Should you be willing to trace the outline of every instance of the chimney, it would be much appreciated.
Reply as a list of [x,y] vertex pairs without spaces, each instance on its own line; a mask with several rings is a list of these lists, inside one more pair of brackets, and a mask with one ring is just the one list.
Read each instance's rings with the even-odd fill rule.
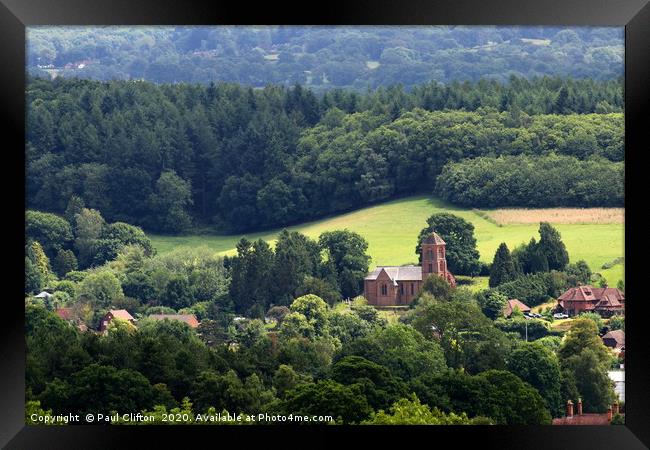
[[571,400],[569,400],[567,401],[566,410],[566,417],[568,418],[572,418],[573,416],[573,404]]
[[608,422],[611,422],[612,418],[612,408],[613,407],[609,406],[607,412],[607,418]]
[[581,398],[579,398],[577,404],[577,415],[581,415],[583,414],[582,407],[582,402]]
[[619,414],[619,406],[618,401],[615,401],[614,405],[613,406],[613,415]]

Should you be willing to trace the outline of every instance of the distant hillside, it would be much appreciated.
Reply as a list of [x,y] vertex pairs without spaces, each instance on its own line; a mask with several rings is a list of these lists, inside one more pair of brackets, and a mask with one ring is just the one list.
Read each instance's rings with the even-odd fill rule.
[[28,69],[33,75],[72,76],[95,79],[144,79],[155,82],[196,82],[225,81],[260,87],[270,84],[292,85],[298,83],[318,91],[334,88],[363,89],[400,84],[408,87],[434,80],[445,83],[457,80],[477,80],[481,78],[492,78],[502,81],[513,75],[529,78],[536,76],[570,76],[578,78],[613,79],[623,75],[624,28],[606,27],[472,27],[460,26],[374,27],[274,26],[254,27],[211,26],[207,27],[31,27],[28,31]]

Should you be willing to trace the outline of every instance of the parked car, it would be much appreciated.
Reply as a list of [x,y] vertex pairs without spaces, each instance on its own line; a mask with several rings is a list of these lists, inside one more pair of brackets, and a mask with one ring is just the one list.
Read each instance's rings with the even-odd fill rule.
[[563,313],[555,313],[553,316],[553,318],[558,319],[564,319],[570,317],[567,314]]

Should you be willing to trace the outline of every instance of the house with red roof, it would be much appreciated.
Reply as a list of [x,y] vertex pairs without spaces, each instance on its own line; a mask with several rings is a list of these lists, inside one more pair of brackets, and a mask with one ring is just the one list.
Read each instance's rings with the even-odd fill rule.
[[623,292],[615,288],[596,288],[587,285],[583,285],[567,289],[558,299],[558,309],[560,309],[570,316],[576,316],[583,312],[595,312],[604,317],[610,317],[616,314],[624,315],[625,296]]
[[565,417],[552,419],[552,425],[611,425],[612,419],[614,415],[618,414],[625,415],[619,409],[619,404],[616,402],[608,408],[607,413],[583,413],[581,398],[577,401],[577,414],[574,414],[573,403],[570,399],[567,401]]
[[56,315],[67,322],[71,323],[75,326],[81,331],[85,332],[88,328],[78,315],[74,312],[73,308],[65,307],[63,308],[58,308],[54,311]]
[[610,331],[603,336],[602,335],[603,344],[608,347],[619,351],[625,348],[625,332],[622,330],[614,330]]
[[99,332],[105,332],[113,319],[118,318],[116,319],[121,319],[129,322],[135,326],[136,321],[125,309],[121,309],[119,310],[110,310],[106,314],[102,319],[100,323]]
[[510,317],[513,312],[517,309],[523,313],[530,312],[532,309],[517,299],[508,299],[504,305],[503,312],[504,317]]

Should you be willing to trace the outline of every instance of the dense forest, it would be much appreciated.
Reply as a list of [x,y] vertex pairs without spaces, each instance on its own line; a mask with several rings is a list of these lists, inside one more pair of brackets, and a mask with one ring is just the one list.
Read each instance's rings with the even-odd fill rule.
[[256,87],[274,84],[289,86],[298,83],[320,91],[336,88],[345,88],[359,91],[396,84],[412,87],[432,80],[447,83],[457,80],[477,81],[482,78],[506,81],[510,75],[528,78],[550,75],[597,79],[612,79],[623,75],[623,27],[516,27],[419,26],[411,27],[385,26],[374,27],[324,26],[200,27],[162,27],[30,27],[27,34],[28,68],[32,74],[79,77],[103,80],[122,79],[141,79],[161,83],[226,81]]
[[[588,183],[574,193],[566,193],[553,204],[580,206],[621,205],[622,165],[624,158],[621,80],[600,81],[553,78],[525,79],[513,77],[505,84],[487,80],[443,85],[433,82],[408,90],[395,86],[362,93],[337,89],[321,95],[299,85],[289,88],[271,86],[258,90],[228,83],[159,85],[140,81],[99,81],[30,78],[27,93],[27,201],[30,208],[63,214],[74,195],[112,222],[124,222],[160,232],[179,232],[198,225],[233,231],[259,229],[302,221],[415,192],[432,193],[445,164],[480,157],[524,155],[548,158],[557,165],[573,163]],[[453,195],[454,186],[441,187],[456,174],[455,188],[463,185],[457,180],[461,166],[449,166],[438,189],[451,200],[473,205],[493,195],[486,191],[472,200]],[[592,193],[579,194],[603,178],[601,169],[615,177]],[[566,179],[558,177],[544,180],[555,193],[566,189]],[[525,206],[530,202],[514,195],[510,203]],[[467,173],[483,159],[467,163]],[[512,165],[513,177],[521,167]],[[528,190],[537,188],[528,179]],[[552,154],[562,155],[565,159],[553,159]]]

